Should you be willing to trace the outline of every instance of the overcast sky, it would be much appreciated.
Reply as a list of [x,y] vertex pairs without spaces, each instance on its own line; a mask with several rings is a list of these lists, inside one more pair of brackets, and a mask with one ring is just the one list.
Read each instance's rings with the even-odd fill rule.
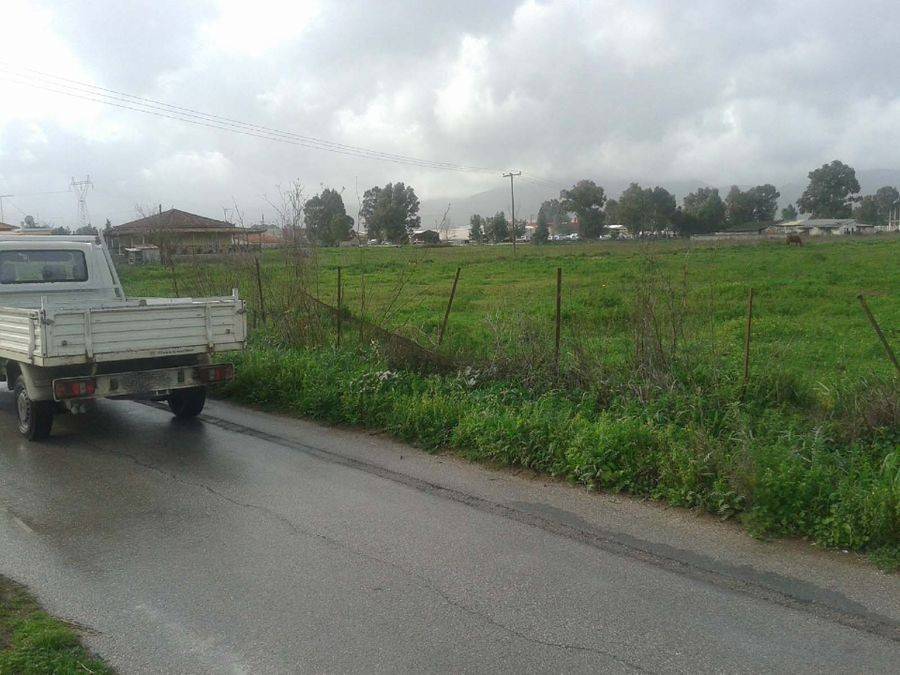
[[[93,222],[132,220],[135,204],[173,206],[217,217],[236,202],[249,220],[257,220],[280,186],[299,178],[311,196],[323,184],[343,189],[349,212],[355,213],[356,190],[398,179],[412,184],[423,199],[460,197],[498,186],[500,169],[511,167],[550,182],[584,176],[598,180],[696,180],[719,185],[802,182],[810,169],[837,157],[860,169],[897,168],[900,138],[900,15],[896,0],[727,1],[447,0],[289,0],[179,0],[53,1],[3,0],[0,38],[0,187],[7,221],[19,222],[25,211],[62,225],[75,223],[75,198],[72,194],[27,196],[36,192],[66,190],[71,177],[90,174],[96,188],[87,196]],[[23,67],[256,124],[354,146],[486,169],[461,173],[351,157],[155,117],[23,86]],[[31,72],[26,81],[46,82]]]

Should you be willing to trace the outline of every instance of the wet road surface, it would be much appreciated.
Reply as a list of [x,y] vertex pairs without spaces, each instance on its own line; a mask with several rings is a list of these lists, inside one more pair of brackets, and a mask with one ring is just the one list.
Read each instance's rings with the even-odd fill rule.
[[29,445],[16,434],[12,396],[0,391],[0,572],[30,586],[49,610],[84,627],[88,644],[123,672],[484,671],[891,671],[900,663],[900,586],[896,580],[841,554],[821,553],[801,544],[756,542],[733,526],[621,497],[591,494],[565,485],[470,465],[452,457],[434,457],[374,435],[326,428],[213,402],[202,420],[181,424],[160,408],[128,402],[105,402],[97,415],[60,419],[49,442]]

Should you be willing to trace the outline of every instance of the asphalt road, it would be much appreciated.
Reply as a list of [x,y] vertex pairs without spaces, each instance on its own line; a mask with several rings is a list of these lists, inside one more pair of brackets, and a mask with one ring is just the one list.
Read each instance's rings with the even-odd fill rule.
[[820,552],[801,544],[755,542],[734,526],[622,497],[591,494],[563,484],[471,465],[451,457],[434,457],[377,436],[316,426],[213,402],[202,420],[179,424],[161,409],[134,403],[104,403],[98,416],[60,419],[53,439],[43,444],[26,444],[15,432],[12,396],[0,392],[0,572],[30,586],[49,610],[84,627],[89,645],[123,672],[472,671],[810,671],[895,672],[900,659],[900,583],[847,555]]

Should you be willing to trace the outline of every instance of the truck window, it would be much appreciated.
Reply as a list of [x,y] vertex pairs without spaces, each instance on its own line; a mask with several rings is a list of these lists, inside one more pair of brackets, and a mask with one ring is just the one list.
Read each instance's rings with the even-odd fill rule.
[[19,284],[73,282],[83,282],[88,280],[86,260],[83,252],[75,250],[15,250],[11,251],[0,251],[0,284]]

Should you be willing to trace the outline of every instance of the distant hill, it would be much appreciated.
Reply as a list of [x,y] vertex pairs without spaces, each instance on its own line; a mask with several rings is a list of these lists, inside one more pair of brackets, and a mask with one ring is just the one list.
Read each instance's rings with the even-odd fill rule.
[[[420,211],[423,227],[434,227],[439,223],[449,201],[451,206],[448,216],[457,237],[468,231],[468,222],[472,214],[490,215],[503,210],[509,217],[510,209],[510,194],[508,181],[498,180],[498,187],[463,198],[423,200]],[[519,179],[516,183],[516,213],[521,218],[535,217],[542,201],[560,196],[559,191],[574,184],[578,179],[560,181],[559,188]],[[900,188],[900,170],[888,169],[858,170],[857,175],[863,194],[870,194],[886,184]],[[649,186],[660,185],[674,194],[679,201],[687,194],[701,187],[712,187],[711,183],[699,180],[665,181],[660,182],[639,180],[640,185]],[[795,203],[806,187],[806,175],[802,180],[778,186],[780,194],[779,206],[783,207],[790,203]],[[606,181],[599,179],[598,183],[604,187],[608,196],[617,199],[632,181],[612,180]],[[729,184],[718,186],[723,199],[730,188]],[[748,189],[751,185],[738,185],[742,189]]]

